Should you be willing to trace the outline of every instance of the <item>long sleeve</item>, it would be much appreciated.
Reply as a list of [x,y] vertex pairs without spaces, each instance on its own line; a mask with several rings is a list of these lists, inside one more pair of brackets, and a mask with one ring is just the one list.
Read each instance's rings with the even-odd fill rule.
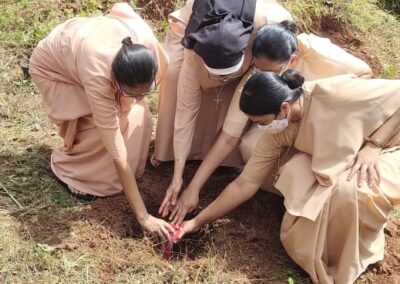
[[116,92],[112,87],[109,74],[111,65],[110,61],[109,54],[115,54],[114,48],[103,46],[101,51],[96,50],[89,42],[83,42],[79,52],[76,57],[77,67],[77,71],[89,103],[92,113],[94,122],[99,132],[103,142],[107,150],[114,159],[124,159],[127,155],[125,144],[120,130],[114,93]]
[[194,54],[185,50],[184,61],[179,75],[177,91],[177,102],[174,131],[174,150],[175,160],[186,159],[190,151],[195,129],[196,123],[201,101],[201,89],[200,84],[196,76],[196,69],[191,63],[190,59]]

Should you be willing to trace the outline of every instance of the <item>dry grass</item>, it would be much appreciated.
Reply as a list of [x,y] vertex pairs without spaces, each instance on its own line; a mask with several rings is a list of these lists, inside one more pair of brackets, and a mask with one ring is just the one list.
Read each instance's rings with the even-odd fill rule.
[[[77,1],[78,5],[71,5],[72,1],[21,1],[3,1],[0,15],[0,112],[0,209],[0,283],[108,283],[112,282],[125,283],[185,283],[189,278],[204,282],[219,282],[247,277],[225,269],[223,258],[212,252],[195,262],[184,258],[178,262],[169,263],[160,258],[160,253],[149,238],[124,238],[114,243],[112,248],[106,248],[100,253],[84,246],[75,251],[65,250],[65,240],[80,244],[86,240],[80,239],[82,233],[76,231],[85,226],[80,218],[91,206],[70,197],[56,181],[49,167],[50,150],[61,145],[56,129],[48,120],[42,108],[41,99],[30,80],[24,77],[19,63],[30,54],[37,42],[59,23],[74,15],[86,16],[97,15],[109,8],[114,1],[105,1],[100,5],[95,1]],[[51,221],[56,226],[47,233],[60,239],[53,242],[42,236],[35,236],[35,226],[47,231],[46,221]],[[156,94],[149,101],[154,114],[157,105]],[[96,235],[103,226],[101,222],[95,225],[91,234]]]
[[[107,240],[98,245],[104,250],[100,253],[84,245],[75,250],[65,250],[66,243],[86,244],[86,237],[97,234],[101,231],[108,232],[103,220],[91,220],[90,226],[86,225],[85,215],[91,205],[77,201],[69,196],[54,179],[49,168],[50,149],[57,147],[60,143],[55,127],[49,123],[43,111],[40,98],[29,79],[24,77],[19,64],[22,59],[28,56],[38,41],[60,22],[74,15],[88,16],[97,15],[109,8],[114,1],[81,0],[77,1],[46,0],[40,1],[28,0],[14,1],[2,1],[0,15],[0,209],[0,283],[108,283],[112,282],[127,283],[183,283],[187,281],[203,283],[228,282],[249,282],[250,280],[238,270],[230,268],[223,253],[214,250],[212,243],[205,247],[202,255],[194,261],[184,257],[180,261],[169,263],[160,259],[159,252],[149,238],[116,237],[117,241],[108,246]],[[395,76],[399,69],[399,42],[400,26],[394,17],[381,12],[368,0],[355,0],[339,9],[343,12],[344,20],[368,35],[366,45],[372,54],[378,57],[382,64],[391,73],[386,75]],[[283,1],[291,9],[305,30],[312,30],[313,19],[332,12],[316,0],[289,1]],[[282,278],[295,275],[296,283],[309,282],[307,278],[297,274],[297,269],[286,265],[277,274]],[[35,227],[48,229],[48,236],[37,237]],[[157,104],[156,95],[150,100],[154,114]],[[83,233],[78,230],[88,226],[88,231]],[[392,215],[400,219],[400,213],[396,212]],[[337,0],[338,5],[348,1]],[[47,226],[46,221],[55,225]],[[183,5],[181,0],[176,5]]]

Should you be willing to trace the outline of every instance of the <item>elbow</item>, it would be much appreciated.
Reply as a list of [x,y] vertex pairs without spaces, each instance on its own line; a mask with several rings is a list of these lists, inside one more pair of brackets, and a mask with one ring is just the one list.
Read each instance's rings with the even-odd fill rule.
[[234,148],[238,143],[239,142],[239,138],[234,137],[230,135],[223,131],[222,132],[220,136],[222,141],[224,145],[230,148]]
[[128,164],[128,161],[127,156],[123,155],[124,156],[113,157],[113,161],[116,167],[121,168],[126,168]]
[[241,175],[236,178],[233,182],[232,184],[243,197],[244,201],[249,199],[256,194],[261,185],[261,183],[253,182],[244,177],[242,173]]
[[362,78],[367,79],[371,79],[373,76],[373,72],[371,68],[367,65],[362,71],[362,72],[359,73],[359,77]]

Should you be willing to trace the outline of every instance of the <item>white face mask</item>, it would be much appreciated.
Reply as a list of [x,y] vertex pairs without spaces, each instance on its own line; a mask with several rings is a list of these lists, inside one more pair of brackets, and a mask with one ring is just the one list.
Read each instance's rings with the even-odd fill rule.
[[259,129],[264,132],[270,134],[276,134],[283,131],[287,126],[288,128],[288,120],[286,117],[285,119],[279,120],[273,120],[270,124],[266,125],[257,124],[258,128]]

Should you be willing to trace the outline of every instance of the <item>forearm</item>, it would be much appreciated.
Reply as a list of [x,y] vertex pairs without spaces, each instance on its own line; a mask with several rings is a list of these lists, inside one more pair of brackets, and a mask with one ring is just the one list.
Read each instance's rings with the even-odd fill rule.
[[213,146],[206,156],[189,185],[189,188],[198,193],[211,175],[215,170],[226,158],[234,149],[238,143],[239,139],[222,132]]
[[174,179],[181,178],[182,178],[184,171],[186,161],[187,160],[182,158],[182,159],[175,160],[174,165],[174,172],[173,177]]
[[184,166],[190,152],[193,140],[198,109],[196,112],[188,111],[184,114],[185,110],[182,108],[177,108],[176,116],[175,117],[174,134],[173,143],[175,164],[178,164],[178,167],[175,167],[175,171],[179,169],[179,166],[183,165]]
[[200,227],[224,215],[249,199],[256,193],[260,185],[261,184],[255,183],[251,183],[245,180],[240,176],[228,185],[215,201],[214,201],[198,215],[193,219],[196,225],[196,227]]
[[148,213],[142,198],[139,191],[137,184],[132,171],[126,159],[122,160],[114,160],[114,163],[122,185],[124,193],[129,203],[139,222],[145,220],[148,215]]
[[396,112],[379,127],[370,137],[370,138],[378,140],[382,142],[383,143],[387,142],[399,129],[400,127],[400,108],[398,108]]
[[[182,178],[186,161],[190,151],[192,142],[195,125],[192,123],[182,126],[183,117],[180,116],[178,112],[177,112],[175,120],[174,141],[173,140],[174,146],[174,156],[175,160],[174,167],[174,179]],[[179,121],[177,124],[177,120]]]

